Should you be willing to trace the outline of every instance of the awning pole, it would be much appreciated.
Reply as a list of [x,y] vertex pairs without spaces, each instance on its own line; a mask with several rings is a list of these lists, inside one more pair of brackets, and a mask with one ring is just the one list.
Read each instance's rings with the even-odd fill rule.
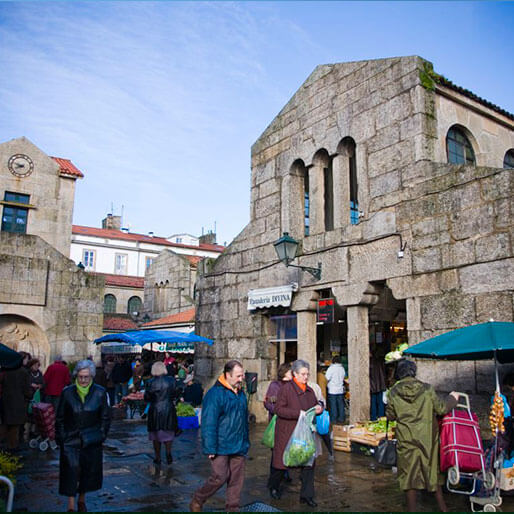
[[499,374],[498,366],[497,353],[495,349],[494,353],[495,371],[496,386],[496,390],[499,394],[500,393]]

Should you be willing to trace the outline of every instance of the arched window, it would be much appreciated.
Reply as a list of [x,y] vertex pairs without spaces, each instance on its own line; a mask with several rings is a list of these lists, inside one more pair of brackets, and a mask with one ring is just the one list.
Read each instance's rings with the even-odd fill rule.
[[309,177],[308,170],[305,170],[304,175],[304,235],[309,237],[310,229],[310,212],[309,181]]
[[453,126],[448,131],[446,139],[447,156],[449,164],[462,164],[475,165],[475,155],[471,144],[463,129],[457,126]]
[[116,298],[114,295],[110,294],[106,294],[104,297],[104,313],[115,313],[116,311]]
[[508,169],[514,169],[514,149],[511,149],[506,152],[503,163],[503,168]]
[[324,168],[324,210],[325,230],[330,231],[334,229],[334,200],[333,177],[333,170],[332,159],[330,158],[327,164]]
[[133,296],[128,300],[127,309],[128,314],[132,314],[136,313],[140,314],[142,310],[142,302],[140,298],[136,296]]
[[354,140],[350,137],[345,137],[341,142],[338,148],[340,153],[347,159],[349,194],[350,222],[352,224],[359,224],[359,212],[358,189],[357,164],[356,159],[356,145]]

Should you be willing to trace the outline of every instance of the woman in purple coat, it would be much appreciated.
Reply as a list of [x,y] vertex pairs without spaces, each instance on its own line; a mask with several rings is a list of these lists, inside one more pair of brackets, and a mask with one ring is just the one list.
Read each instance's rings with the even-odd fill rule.
[[[316,415],[323,411],[323,407],[318,401],[314,392],[307,384],[309,377],[309,364],[302,360],[297,360],[292,363],[292,370],[293,380],[283,385],[278,394],[275,410],[277,417],[275,432],[275,441],[273,451],[272,468],[270,478],[270,492],[273,498],[280,498],[280,486],[287,468],[284,464],[283,459],[284,451],[297,423],[301,411],[306,411],[315,406]],[[314,499],[314,473],[315,463],[311,466],[300,466],[301,480],[300,503],[305,503],[311,507],[316,507],[317,504]]]
[[277,373],[277,379],[271,382],[268,387],[265,397],[264,406],[268,412],[269,416],[270,421],[275,413],[275,405],[277,400],[278,394],[284,384],[292,380],[291,363],[284,363],[279,366]]

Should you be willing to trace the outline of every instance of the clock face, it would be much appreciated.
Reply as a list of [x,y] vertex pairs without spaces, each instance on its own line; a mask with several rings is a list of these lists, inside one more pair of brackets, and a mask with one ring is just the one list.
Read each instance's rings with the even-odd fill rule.
[[34,164],[32,160],[28,156],[24,154],[13,154],[9,159],[8,163],[8,167],[11,173],[19,177],[24,177],[28,176],[32,173],[34,168]]

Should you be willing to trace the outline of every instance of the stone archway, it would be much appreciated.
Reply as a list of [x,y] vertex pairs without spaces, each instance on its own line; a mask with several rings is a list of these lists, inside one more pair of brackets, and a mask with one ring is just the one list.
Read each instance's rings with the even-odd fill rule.
[[43,370],[49,365],[50,353],[50,346],[47,338],[43,330],[35,323],[31,320],[22,316],[16,315],[6,314],[0,316],[0,342],[17,351],[24,351],[30,353],[32,357],[39,359],[41,363],[41,369]]

